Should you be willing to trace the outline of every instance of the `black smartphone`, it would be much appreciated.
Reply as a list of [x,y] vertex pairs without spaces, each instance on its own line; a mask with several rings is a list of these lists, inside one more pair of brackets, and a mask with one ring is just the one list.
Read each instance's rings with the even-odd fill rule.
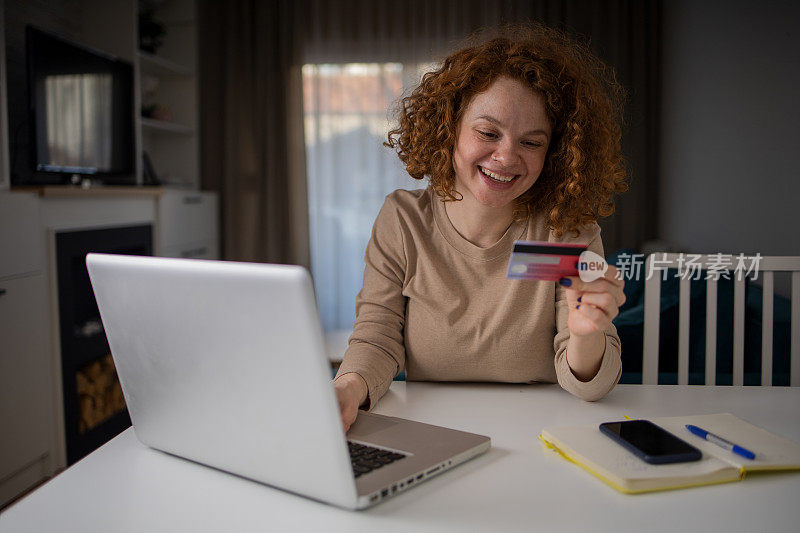
[[627,421],[602,423],[598,428],[605,434],[646,462],[653,464],[663,464],[696,461],[701,459],[702,455],[698,449],[651,422],[646,420],[631,420]]

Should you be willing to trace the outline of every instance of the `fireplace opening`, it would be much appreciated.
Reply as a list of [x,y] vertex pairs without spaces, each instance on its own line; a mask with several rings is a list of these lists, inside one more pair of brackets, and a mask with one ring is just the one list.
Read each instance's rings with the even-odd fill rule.
[[71,465],[130,426],[130,418],[128,414],[85,264],[85,255],[91,252],[111,253],[129,255],[152,255],[152,225],[138,225],[98,229],[56,232],[56,249],[64,420],[67,454],[67,464]]
[[120,383],[115,368],[110,352],[104,357],[95,360],[78,369],[76,373],[76,390],[78,397],[80,411],[78,432],[82,436],[118,413],[123,412],[126,408]]

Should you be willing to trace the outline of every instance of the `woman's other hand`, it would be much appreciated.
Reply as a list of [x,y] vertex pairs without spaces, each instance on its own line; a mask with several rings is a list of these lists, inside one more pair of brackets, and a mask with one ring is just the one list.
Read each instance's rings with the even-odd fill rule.
[[562,278],[559,283],[566,288],[566,295],[569,308],[568,325],[570,336],[567,352],[567,362],[575,376],[580,380],[586,382],[594,378],[601,366],[605,345],[605,332],[619,312],[619,307],[625,303],[624,282],[616,267],[610,264],[603,277],[590,282],[584,281],[577,277]]
[[583,281],[578,277],[564,278],[558,282],[566,288],[566,294],[569,307],[568,327],[572,336],[587,336],[607,329],[619,312],[619,307],[625,303],[624,282],[616,267],[609,264],[608,269],[602,277],[590,282]]
[[358,373],[350,373],[344,374],[335,379],[333,383],[339,406],[344,431],[347,432],[356,419],[359,406],[361,406],[367,398],[368,390],[366,382]]

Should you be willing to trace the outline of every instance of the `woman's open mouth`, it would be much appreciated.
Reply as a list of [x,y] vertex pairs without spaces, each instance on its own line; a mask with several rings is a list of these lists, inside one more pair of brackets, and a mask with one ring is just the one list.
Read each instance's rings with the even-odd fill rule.
[[501,174],[491,171],[480,166],[478,166],[478,169],[482,175],[490,180],[495,183],[500,184],[508,184],[515,180],[519,175],[511,175]]

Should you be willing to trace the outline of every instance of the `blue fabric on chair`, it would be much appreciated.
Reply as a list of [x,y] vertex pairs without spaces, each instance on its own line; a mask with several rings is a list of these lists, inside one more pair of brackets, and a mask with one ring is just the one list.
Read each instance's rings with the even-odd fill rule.
[[[632,279],[626,279],[624,290],[626,301],[619,309],[620,314],[629,309],[636,307],[640,301],[643,302],[644,290],[644,275],[642,274]],[[616,266],[620,267],[623,261],[623,257],[631,257],[637,254],[635,250],[628,248],[623,248],[614,253],[606,258],[607,262]],[[642,260],[641,270],[645,269]]]
[[[626,280],[625,290],[627,301],[614,321],[622,343],[622,372],[621,383],[642,383],[644,304],[644,277],[646,273],[642,271],[640,279]],[[662,284],[659,347],[659,384],[677,384],[679,280],[671,269]],[[762,288],[747,280],[745,284],[745,340],[744,385],[759,385],[761,381]],[[733,334],[733,280],[720,279],[718,283],[717,322],[717,384],[732,384]],[[691,280],[689,380],[689,384],[703,384],[705,380],[705,349],[706,281],[702,280]],[[775,294],[774,299],[773,363],[773,385],[789,386],[790,352],[790,300]],[[609,263],[618,264],[619,254],[631,250],[622,250],[608,258]]]

